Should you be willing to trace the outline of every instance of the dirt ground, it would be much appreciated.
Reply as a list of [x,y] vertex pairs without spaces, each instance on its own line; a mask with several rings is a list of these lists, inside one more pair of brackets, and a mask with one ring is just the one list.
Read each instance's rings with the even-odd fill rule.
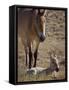
[[20,39],[20,37],[18,37],[18,82],[33,81],[48,80],[57,80],[64,79],[65,77],[65,12],[60,10],[59,11],[57,10],[47,10],[47,14],[48,12],[46,19],[46,38],[44,42],[42,43],[40,43],[39,48],[38,52],[39,50],[37,61],[37,67],[39,67],[48,68],[50,64],[49,55],[48,53],[54,51],[55,51],[56,56],[57,55],[59,61],[60,69],[58,73],[57,71],[57,76],[55,79],[53,73],[51,73],[47,75],[43,73],[44,74],[34,75],[30,74],[32,75],[30,75],[26,73],[27,67],[25,65],[25,56],[24,49],[22,43]]

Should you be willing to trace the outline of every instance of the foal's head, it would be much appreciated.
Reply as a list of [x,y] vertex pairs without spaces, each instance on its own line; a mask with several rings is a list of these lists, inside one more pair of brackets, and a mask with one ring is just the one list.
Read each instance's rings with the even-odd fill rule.
[[35,18],[34,16],[35,24],[35,26],[36,32],[39,38],[40,42],[44,41],[45,39],[45,30],[46,32],[45,28],[46,18],[46,10],[42,9],[36,9],[34,10],[34,14]]
[[59,70],[59,64],[58,60],[57,55],[53,54],[50,54],[50,63],[51,69],[55,70],[57,73]]

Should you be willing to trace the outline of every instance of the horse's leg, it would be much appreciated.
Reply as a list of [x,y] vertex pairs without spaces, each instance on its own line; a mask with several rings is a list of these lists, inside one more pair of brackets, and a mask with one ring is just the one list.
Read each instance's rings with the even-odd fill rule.
[[31,47],[29,47],[29,70],[31,67],[32,56]]
[[27,65],[27,51],[25,52],[26,56],[26,67]]
[[34,60],[35,58],[34,63],[33,67],[36,67],[36,63],[37,57],[37,50],[38,52],[37,48],[34,54]]
[[27,46],[24,47],[25,51],[26,61],[25,65],[26,64],[27,67],[28,61],[28,53]]

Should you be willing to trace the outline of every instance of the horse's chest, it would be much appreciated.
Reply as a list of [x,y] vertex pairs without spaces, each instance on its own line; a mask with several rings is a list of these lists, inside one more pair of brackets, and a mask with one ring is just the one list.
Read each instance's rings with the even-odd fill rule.
[[32,43],[31,41],[31,48],[33,54],[37,48],[39,44],[39,41],[36,39],[34,39]]

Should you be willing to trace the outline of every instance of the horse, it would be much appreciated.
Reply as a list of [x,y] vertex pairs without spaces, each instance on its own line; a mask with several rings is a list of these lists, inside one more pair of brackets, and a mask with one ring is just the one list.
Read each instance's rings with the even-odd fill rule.
[[[34,62],[33,67],[36,67],[36,63],[37,57],[38,52],[39,44],[45,40],[46,36],[46,32],[45,28],[46,24],[46,10],[44,9],[37,9],[25,8],[27,9],[20,8],[22,9],[18,9],[18,34],[20,35],[22,43],[24,46],[26,57],[26,66],[29,64],[28,68],[31,69],[32,65],[32,62],[34,58]],[[28,64],[28,60],[29,58],[29,62]]]

